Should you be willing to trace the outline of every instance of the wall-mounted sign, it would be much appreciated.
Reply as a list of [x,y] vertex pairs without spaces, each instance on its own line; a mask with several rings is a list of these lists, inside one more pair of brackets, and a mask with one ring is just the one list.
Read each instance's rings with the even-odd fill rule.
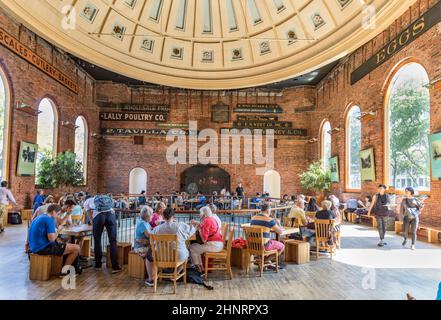
[[238,104],[236,108],[235,107],[234,112],[239,113],[283,113],[283,110],[279,105],[275,104]]
[[150,113],[144,112],[145,113],[122,112],[100,112],[100,120],[105,121],[131,121],[154,122],[166,122],[168,119],[168,115],[164,113]]
[[152,112],[156,112],[169,113],[170,111],[170,106],[168,105],[154,104],[120,104],[116,106],[121,110],[126,111]]
[[211,107],[211,122],[218,123],[228,123],[230,120],[230,109],[228,105],[222,104],[216,104]]
[[406,46],[412,42],[424,33],[441,21],[441,2],[440,1],[422,16],[415,21],[407,28],[358,68],[351,74],[351,84],[353,85],[375,69],[381,65]]
[[237,117],[237,121],[278,121],[278,117],[276,116],[258,116],[242,115],[238,115]]
[[30,176],[35,175],[36,160],[38,147],[37,144],[29,143],[21,141],[20,146],[17,165],[17,176]]
[[38,55],[7,32],[2,28],[0,28],[0,43],[11,51],[31,64],[76,94],[78,94],[78,86],[77,82],[72,79],[48,62]]
[[166,136],[170,131],[170,134],[178,136],[183,135],[189,135],[189,130],[173,129],[168,130],[164,129],[149,129],[127,128],[102,128],[100,132],[104,135],[125,136],[142,136],[146,135],[151,136]]
[[271,129],[283,129],[292,128],[292,122],[266,121],[234,121],[233,124],[234,128],[247,128],[266,129],[264,128]]
[[8,33],[2,28],[0,28],[0,43],[13,52],[21,58],[22,58],[45,73],[52,78],[60,83],[74,93],[78,94],[78,86],[77,82],[73,80],[66,75],[34,52],[12,36]]
[[157,125],[158,127],[171,128],[188,128],[189,126],[189,124],[187,123],[158,123]]
[[[263,134],[266,134],[267,130],[272,130],[274,131],[274,135],[279,136],[295,136],[306,137],[307,135],[307,129],[261,129]],[[259,130],[260,129],[244,128],[223,128],[220,130],[228,130],[232,134],[244,134],[244,130],[249,132],[253,134],[255,130]]]

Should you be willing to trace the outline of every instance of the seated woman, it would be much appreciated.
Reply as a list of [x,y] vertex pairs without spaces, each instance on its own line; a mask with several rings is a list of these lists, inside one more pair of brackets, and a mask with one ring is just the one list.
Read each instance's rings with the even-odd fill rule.
[[148,277],[144,283],[149,286],[154,286],[153,275],[153,258],[149,240],[149,236],[152,231],[152,226],[151,228],[150,222],[153,216],[153,208],[146,206],[142,206],[140,213],[140,219],[136,224],[135,240],[134,247],[134,251],[136,252],[145,259],[145,264],[147,272]]
[[[331,201],[327,200],[326,200],[321,203],[323,204],[322,205],[323,209],[318,211],[316,214],[316,219],[321,220],[333,220],[337,218],[336,212],[332,211],[332,209],[331,209],[333,205]],[[310,232],[310,236],[308,240],[309,243],[311,248],[315,248],[316,247],[315,234],[315,223],[311,223],[307,225]]]
[[178,261],[181,262],[188,260],[189,254],[186,244],[186,241],[194,235],[197,229],[192,225],[183,222],[179,222],[175,221],[175,212],[170,208],[164,209],[163,215],[165,222],[159,225],[152,230],[151,234],[163,234],[172,235],[176,234],[178,239],[177,249],[178,253]]
[[40,255],[48,255],[67,256],[65,265],[75,267],[77,275],[81,273],[81,269],[78,258],[80,250],[80,246],[76,244],[64,243],[58,240],[58,233],[62,230],[62,225],[57,227],[56,222],[62,210],[60,206],[52,203],[48,208],[46,213],[39,216],[31,223],[29,230],[29,242],[30,252]]
[[308,212],[316,212],[320,211],[320,208],[318,207],[316,199],[313,197],[311,197],[307,205],[306,206],[305,211]]
[[220,232],[219,224],[214,217],[210,207],[206,206],[200,209],[200,222],[192,221],[192,225],[196,227],[201,239],[202,244],[196,243],[191,244],[190,249],[192,264],[197,267],[200,272],[204,272],[203,264],[201,255],[205,252],[221,252],[224,246],[224,242],[222,236]]
[[164,219],[163,218],[163,213],[166,208],[166,206],[163,202],[159,202],[157,206],[157,209],[152,218],[150,222],[149,222],[152,228],[155,228],[162,223],[163,223]]
[[368,195],[367,195],[364,200],[364,204],[360,199],[358,202],[358,209],[354,212],[357,214],[357,218],[356,223],[361,223],[361,215],[367,215],[372,204],[372,196]]

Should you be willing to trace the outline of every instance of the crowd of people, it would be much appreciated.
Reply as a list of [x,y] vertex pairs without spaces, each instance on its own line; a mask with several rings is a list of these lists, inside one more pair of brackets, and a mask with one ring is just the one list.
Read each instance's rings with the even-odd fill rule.
[[[57,200],[53,195],[45,195],[43,191],[38,191],[34,199],[33,212],[29,229],[27,244],[28,252],[44,255],[57,255],[65,257],[65,265],[74,267],[77,275],[81,273],[79,252],[82,243],[70,243],[68,239],[60,235],[61,229],[74,224],[74,216],[86,214],[83,222],[93,226],[95,270],[102,270],[102,234],[106,228],[109,241],[110,257],[112,264],[112,274],[122,271],[117,258],[117,227],[114,209],[129,208],[129,200],[124,193],[115,199],[109,194],[91,196],[87,193],[65,194]],[[356,213],[358,223],[362,215],[373,215],[377,218],[380,241],[377,246],[385,246],[386,223],[385,219],[393,211],[385,185],[380,185],[377,192],[373,197],[367,196],[362,200],[352,199],[347,200],[345,210],[336,195],[331,195],[318,205],[316,198],[303,195],[284,196],[280,201],[281,205],[292,207],[282,223],[271,211],[268,204],[271,199],[267,193],[258,193],[250,202],[261,211],[250,218],[250,225],[263,228],[265,246],[266,250],[277,250],[281,255],[284,251],[284,244],[271,238],[271,232],[281,234],[283,230],[282,225],[300,226],[300,234],[294,234],[293,238],[299,237],[308,240],[313,250],[315,246],[315,219],[335,220],[334,227],[329,240],[335,242],[343,220],[348,218],[348,213]],[[149,238],[151,234],[176,234],[178,239],[178,257],[180,261],[189,260],[194,269],[202,273],[205,271],[202,257],[205,252],[218,252],[224,249],[224,236],[221,232],[222,228],[222,221],[216,213],[218,206],[208,199],[203,200],[200,193],[199,219],[186,222],[178,222],[175,218],[175,212],[158,193],[154,207],[147,205],[147,201],[143,202],[144,192],[136,199],[141,206],[135,229],[134,250],[144,258],[148,277],[145,283],[149,286],[153,286],[153,255]],[[415,197],[415,190],[409,187],[398,211],[404,218],[403,246],[407,246],[409,229],[412,235],[411,248],[415,250],[415,244],[420,212],[424,206],[423,202]],[[7,182],[2,182],[0,190],[0,213],[9,202],[16,203],[12,194],[7,188]],[[176,192],[178,203],[184,195]],[[194,236],[188,248],[186,242]],[[310,213],[315,213],[313,218]]]

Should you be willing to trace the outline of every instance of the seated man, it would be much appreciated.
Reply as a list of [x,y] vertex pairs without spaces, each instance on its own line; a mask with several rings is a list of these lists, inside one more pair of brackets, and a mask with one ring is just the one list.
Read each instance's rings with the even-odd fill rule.
[[[326,200],[322,202],[322,207],[323,209],[317,212],[316,215],[316,219],[321,220],[331,220],[336,219],[336,215],[335,215],[334,211],[330,210],[333,205],[331,201],[327,200]],[[308,241],[310,244],[310,248],[312,249],[316,247],[315,234],[314,230],[311,236]],[[308,229],[313,229],[315,228],[315,224],[310,224],[309,226],[308,224]]]
[[198,194],[198,206],[197,204],[196,209],[200,209],[205,206],[206,206],[206,198],[203,194],[199,193]]
[[[80,251],[80,246],[76,244],[64,243],[57,241],[58,234],[62,227],[56,227],[56,220],[61,211],[61,207],[56,204],[50,204],[47,210],[47,213],[39,216],[31,223],[29,230],[29,246],[32,253],[40,255],[48,255],[67,256],[66,258],[65,265],[70,266],[74,266],[77,274],[81,274],[81,268],[79,264],[78,256]],[[70,272],[60,274],[62,275],[66,275]]]
[[358,208],[358,203],[357,199],[349,199],[346,203],[346,208],[344,211],[344,216],[346,221],[349,221],[348,216],[349,213],[355,213]]
[[138,198],[138,205],[141,206],[145,206],[147,203],[145,194],[146,192],[147,191],[143,190],[142,189],[141,194]]
[[251,200],[251,209],[255,209],[258,208],[258,205],[262,200],[260,192],[257,192],[255,198],[254,196]]
[[[257,226],[263,228],[263,234],[265,246],[265,250],[269,251],[270,250],[277,250],[281,255],[285,248],[284,244],[278,241],[271,239],[271,231],[277,232],[275,233],[280,234],[284,231],[280,225],[280,223],[277,219],[270,217],[269,209],[267,204],[262,204],[261,209],[261,213],[256,215],[251,218],[251,226]],[[280,258],[279,261],[283,261]]]

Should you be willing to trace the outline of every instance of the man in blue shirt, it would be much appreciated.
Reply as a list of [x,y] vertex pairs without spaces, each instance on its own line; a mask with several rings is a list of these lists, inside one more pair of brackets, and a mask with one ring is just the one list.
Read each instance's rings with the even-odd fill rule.
[[198,199],[199,203],[196,207],[196,209],[199,209],[205,206],[206,206],[206,198],[203,194],[199,193],[198,194]]
[[60,229],[56,227],[56,220],[61,211],[61,207],[56,204],[50,204],[47,210],[47,213],[39,216],[31,223],[29,230],[29,246],[32,253],[40,255],[48,255],[67,256],[66,258],[65,265],[71,266],[73,265],[76,269],[77,274],[81,273],[81,270],[78,264],[78,256],[81,248],[76,244],[57,242],[58,233]]

